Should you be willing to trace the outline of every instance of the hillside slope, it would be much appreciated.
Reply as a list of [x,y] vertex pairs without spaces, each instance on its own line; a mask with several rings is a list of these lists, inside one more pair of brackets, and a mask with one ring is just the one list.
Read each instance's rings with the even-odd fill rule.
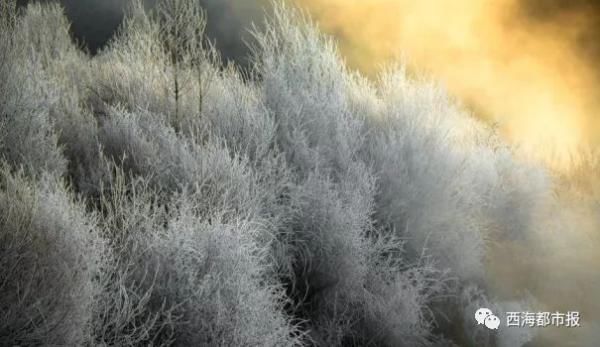
[[183,0],[163,0],[156,13],[147,13],[138,2],[111,45],[92,58],[81,52],[69,37],[69,24],[57,5],[31,5],[20,16],[11,10],[10,2],[3,2],[0,36],[0,154],[3,160],[0,187],[0,345],[133,345],[288,346],[292,345],[349,346],[436,346],[459,345],[519,346],[532,338],[529,331],[518,329],[492,332],[474,327],[473,312],[485,305],[499,312],[518,309],[525,296],[491,304],[487,252],[494,243],[527,240],[539,214],[552,198],[551,180],[543,169],[517,160],[495,132],[469,116],[435,83],[410,79],[401,67],[387,71],[375,84],[347,70],[332,41],[294,10],[279,6],[265,29],[255,33],[253,69],[249,76],[219,62],[218,54],[202,39],[204,17],[200,8]]

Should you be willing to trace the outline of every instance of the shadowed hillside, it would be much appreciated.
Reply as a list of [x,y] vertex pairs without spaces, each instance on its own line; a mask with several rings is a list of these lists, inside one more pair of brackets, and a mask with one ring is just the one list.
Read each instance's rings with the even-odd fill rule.
[[[69,24],[60,6],[35,4],[18,13],[12,0],[0,5],[0,345],[134,346],[521,346],[535,338],[533,329],[488,330],[474,324],[474,310],[485,306],[497,312],[533,310],[540,300],[526,291],[503,292],[497,282],[504,270],[491,261],[505,249],[538,243],[541,229],[562,219],[551,176],[544,168],[524,162],[490,128],[470,116],[433,81],[410,79],[402,66],[387,70],[375,83],[347,70],[333,42],[297,11],[278,4],[265,27],[253,32],[251,73],[241,73],[235,65],[225,65],[204,36],[206,17],[198,5],[184,0],[160,0],[152,12],[136,1],[116,36],[100,54],[90,57],[78,49],[69,36]],[[534,259],[538,250],[528,250]]]

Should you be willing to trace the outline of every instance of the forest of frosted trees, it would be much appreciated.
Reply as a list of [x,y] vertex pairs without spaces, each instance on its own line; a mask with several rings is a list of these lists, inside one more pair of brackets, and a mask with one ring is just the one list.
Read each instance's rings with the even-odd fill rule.
[[135,1],[119,31],[107,47],[92,57],[71,40],[68,22],[59,6],[33,4],[17,12],[12,1],[2,1],[0,21],[0,345],[5,346],[297,346],[520,346],[533,336],[521,328],[498,332],[474,328],[473,311],[482,306],[500,312],[508,308],[490,300],[486,271],[486,250],[494,241],[526,239],[537,207],[551,195],[551,180],[543,169],[518,160],[491,127],[475,119],[432,81],[410,77],[402,66],[390,68],[373,82],[346,68],[334,44],[298,11],[278,4],[267,24],[253,33],[251,66],[243,70],[220,61],[218,54],[204,37],[204,12],[193,1],[162,0],[152,12]]

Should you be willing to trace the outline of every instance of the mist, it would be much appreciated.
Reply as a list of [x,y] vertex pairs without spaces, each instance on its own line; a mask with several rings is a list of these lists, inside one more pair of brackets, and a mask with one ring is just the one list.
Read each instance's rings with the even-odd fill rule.
[[382,66],[401,60],[410,65],[411,69],[439,81],[478,116],[497,124],[505,136],[532,156],[563,169],[580,148],[598,143],[600,129],[595,116],[598,112],[598,43],[592,39],[599,33],[597,22],[598,6],[588,2],[557,1],[553,2],[504,0],[489,2],[470,1],[423,1],[383,0],[367,2],[306,0],[298,2],[309,9],[325,31],[339,38],[341,50],[351,66],[375,76]]

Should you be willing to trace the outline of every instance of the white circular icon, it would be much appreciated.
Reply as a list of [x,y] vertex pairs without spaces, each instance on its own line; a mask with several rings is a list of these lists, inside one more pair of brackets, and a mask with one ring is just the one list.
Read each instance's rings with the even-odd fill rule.
[[493,314],[491,310],[486,308],[479,308],[475,313],[475,318],[478,324],[484,324],[486,319],[488,316],[492,316]]
[[500,324],[500,319],[496,316],[492,314],[492,315],[487,316],[484,323],[486,327],[493,330],[498,329],[498,328]]

